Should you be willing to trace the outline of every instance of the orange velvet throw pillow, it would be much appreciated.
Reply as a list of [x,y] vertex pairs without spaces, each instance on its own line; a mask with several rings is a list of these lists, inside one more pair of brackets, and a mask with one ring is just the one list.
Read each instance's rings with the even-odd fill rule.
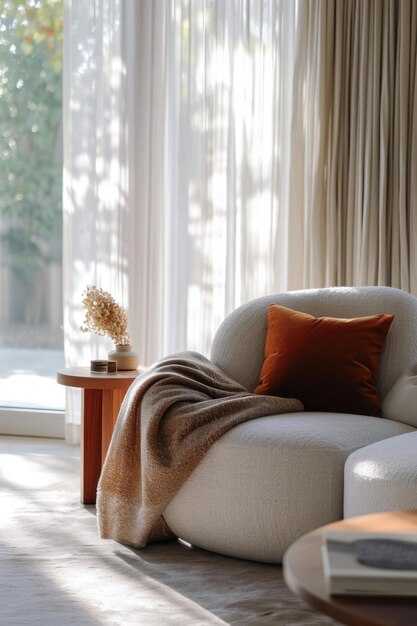
[[302,401],[306,410],[349,413],[376,416],[380,411],[380,402],[376,388],[381,355],[394,315],[379,315],[347,319],[314,316],[277,305],[270,305],[268,309],[268,322],[265,349],[265,357],[260,376],[260,381],[254,393],[296,398]]

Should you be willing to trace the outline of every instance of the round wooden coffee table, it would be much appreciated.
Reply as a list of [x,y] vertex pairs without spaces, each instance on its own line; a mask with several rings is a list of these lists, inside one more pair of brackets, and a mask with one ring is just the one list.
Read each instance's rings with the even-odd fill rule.
[[417,533],[417,510],[380,513],[348,519],[322,527],[303,536],[294,543],[285,554],[283,563],[285,580],[290,589],[320,611],[346,624],[358,626],[417,626],[417,597],[377,597],[331,596],[325,592],[325,587],[320,549],[324,530],[392,532]]

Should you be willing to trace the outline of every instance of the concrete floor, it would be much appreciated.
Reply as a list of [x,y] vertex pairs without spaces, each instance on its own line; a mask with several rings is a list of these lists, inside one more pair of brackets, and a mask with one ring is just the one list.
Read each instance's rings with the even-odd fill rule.
[[82,506],[79,501],[79,448],[70,446],[59,440],[21,437],[0,437],[0,624],[6,626],[211,626],[219,625],[252,626],[322,626],[335,623],[318,614],[291,594],[286,587],[279,567],[229,558],[173,542],[151,545],[143,550],[135,550],[112,541],[98,538],[94,506]]

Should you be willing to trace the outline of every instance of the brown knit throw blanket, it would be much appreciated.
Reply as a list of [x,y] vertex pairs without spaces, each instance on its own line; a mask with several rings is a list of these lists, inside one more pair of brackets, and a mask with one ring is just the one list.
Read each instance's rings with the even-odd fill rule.
[[245,421],[264,416],[304,410],[302,404],[297,400],[252,394],[231,379],[202,355],[190,351],[161,360],[134,381],[127,394],[121,408],[98,486],[97,505],[99,531],[102,538],[109,538],[140,548],[151,542],[174,538],[162,516],[164,509],[192,472],[212,444],[228,430]]

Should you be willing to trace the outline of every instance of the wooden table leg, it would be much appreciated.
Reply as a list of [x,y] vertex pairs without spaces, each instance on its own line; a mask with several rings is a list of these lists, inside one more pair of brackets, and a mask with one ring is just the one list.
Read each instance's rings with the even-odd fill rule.
[[101,445],[101,461],[103,465],[112,436],[114,426],[116,422],[121,404],[123,400],[125,393],[123,390],[117,389],[104,389],[102,397],[102,422]]
[[81,475],[81,502],[85,504],[94,504],[96,501],[96,492],[101,470],[101,451],[102,429],[102,390],[88,389],[84,389],[83,398],[82,423],[81,460],[82,460]]
[[108,389],[102,390],[84,389],[82,420],[82,457],[81,480],[81,502],[85,504],[95,504],[97,488],[102,466],[104,462],[111,439],[113,430],[125,392],[119,389]]

